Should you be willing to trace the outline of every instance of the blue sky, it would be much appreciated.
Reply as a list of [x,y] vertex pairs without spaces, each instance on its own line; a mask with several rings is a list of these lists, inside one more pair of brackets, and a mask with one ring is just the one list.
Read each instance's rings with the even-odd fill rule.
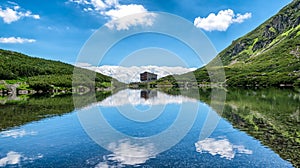
[[[107,22],[127,15],[142,12],[166,12],[180,16],[186,19],[195,25],[199,29],[203,31],[211,41],[218,52],[227,47],[234,40],[252,30],[260,24],[276,13],[284,6],[291,2],[291,0],[281,0],[279,1],[269,0],[166,0],[72,0],[14,0],[10,1],[0,0],[0,48],[12,50],[24,53],[32,56],[61,61],[73,64],[76,60],[79,51],[93,33]],[[177,42],[168,39],[164,37],[160,38],[145,35],[144,37],[138,36],[134,39],[126,41],[127,45],[120,43],[124,50],[119,47],[114,47],[119,50],[112,51],[102,64],[118,65],[125,55],[126,49],[131,48],[128,46],[139,46],[126,53],[129,54],[144,47],[165,47],[173,53],[178,49]],[[201,63],[191,60],[190,67],[199,67]],[[190,52],[178,53],[184,60]],[[150,42],[138,45],[141,39],[146,39]],[[166,43],[174,44],[172,51],[172,46],[165,46]]]

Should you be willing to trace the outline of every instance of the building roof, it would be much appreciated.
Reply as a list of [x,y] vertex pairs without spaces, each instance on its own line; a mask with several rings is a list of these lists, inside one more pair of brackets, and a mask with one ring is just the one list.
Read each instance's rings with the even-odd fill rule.
[[143,74],[148,74],[157,75],[157,74],[145,71],[146,72],[140,73]]

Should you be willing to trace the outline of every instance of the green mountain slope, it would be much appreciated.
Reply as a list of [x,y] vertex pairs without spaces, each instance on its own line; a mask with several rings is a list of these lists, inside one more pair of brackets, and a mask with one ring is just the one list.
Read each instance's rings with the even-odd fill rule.
[[[0,50],[0,80],[5,80],[15,82],[22,82],[27,84],[31,89],[40,90],[48,90],[54,87],[63,87],[68,88],[72,87],[73,71],[75,67],[69,64],[63,63],[58,61],[54,61],[37,58],[30,57],[23,54],[11,51],[4,50]],[[81,73],[77,76],[81,78],[80,79],[84,77],[85,80],[82,80],[82,83],[77,83],[80,85],[88,85],[94,80],[93,76],[94,72],[85,69],[77,68],[77,72]],[[95,79],[96,83],[96,87],[109,87],[112,80],[112,78],[99,73],[97,73]]]
[[[226,76],[226,84],[231,86],[246,85],[270,85],[277,86],[283,84],[296,85],[300,85],[300,0],[295,0],[281,10],[274,16],[269,19],[254,30],[242,37],[232,42],[233,43],[217,55],[218,56],[207,65],[211,67],[219,59],[223,63]],[[194,73],[198,83],[210,82],[206,67],[195,70]],[[160,80],[161,81],[172,81],[172,77],[169,76]],[[183,80],[187,80],[183,77],[186,75],[182,75]]]
[[226,76],[228,80],[227,83],[230,85],[251,85],[255,84],[266,85],[291,84],[299,83],[300,75],[300,0],[296,0],[278,12],[279,13],[272,17],[253,31],[235,41],[218,55],[218,56],[222,61],[225,67]]

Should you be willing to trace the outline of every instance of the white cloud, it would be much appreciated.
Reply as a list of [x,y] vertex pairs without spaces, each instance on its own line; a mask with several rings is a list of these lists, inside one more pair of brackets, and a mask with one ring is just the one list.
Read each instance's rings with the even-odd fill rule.
[[209,14],[208,17],[204,18],[199,17],[195,18],[194,23],[194,24],[197,28],[201,28],[207,31],[215,31],[213,30],[222,31],[226,31],[231,24],[236,23],[240,23],[244,22],[244,20],[251,18],[252,14],[251,13],[239,14],[235,14],[233,10],[229,9],[225,10],[223,10],[219,11],[217,15],[213,13]]
[[139,13],[144,13],[148,11],[141,5],[131,4],[129,5],[119,5],[115,7],[117,8],[113,9],[110,10],[102,13],[107,16],[108,16],[112,19],[115,20],[113,19],[118,19],[123,17],[126,16]]
[[17,21],[22,18],[27,17],[29,17],[35,19],[40,19],[40,16],[32,13],[31,11],[25,11],[20,9],[22,8],[15,3],[11,2],[9,3],[15,6],[3,8],[0,5],[0,17],[3,19],[4,23],[10,24],[11,23]]
[[221,139],[207,138],[199,142],[195,143],[196,151],[200,153],[208,152],[209,153],[214,156],[216,155],[220,155],[221,158],[224,158],[230,160],[234,158],[236,153],[246,154],[250,154],[254,153],[252,151],[245,148],[244,146],[240,145],[234,145],[230,143],[228,139]]
[[252,14],[250,13],[245,13],[244,15],[240,14],[237,14],[235,19],[233,19],[233,22],[236,23],[240,23],[245,22],[243,21],[252,17]]
[[19,44],[26,43],[32,43],[37,41],[34,39],[30,39],[18,37],[10,37],[4,38],[6,37],[1,37],[0,39],[0,43],[21,43]]
[[70,0],[67,2],[75,3],[82,6],[84,10],[85,9],[90,9],[90,11],[94,11],[99,13],[115,7],[119,5],[119,4],[118,0],[87,0]]
[[127,83],[134,82],[138,82],[140,81],[139,77],[140,78],[139,74],[145,71],[146,71],[157,74],[159,79],[160,78],[169,75],[181,74],[186,73],[194,70],[197,68],[189,68],[179,67],[155,66],[139,66],[141,67],[134,66],[130,67],[116,66],[112,66],[106,65],[98,67],[92,66],[88,64],[82,63],[80,63],[75,66],[77,66],[95,71],[112,77],[122,82]]
[[31,16],[35,19],[40,19],[40,16],[38,15],[33,15]]
[[[152,26],[154,22],[155,14],[150,12],[142,5],[135,4],[121,5],[118,0],[69,0],[69,2],[75,3],[80,5],[83,6],[83,11],[88,12],[95,12],[103,16],[108,19],[108,23],[104,25],[111,29],[122,30],[127,30],[131,27],[140,25],[145,26]],[[124,18],[122,18],[126,16],[130,16],[131,17]]]
[[22,17],[13,9],[9,8],[4,9],[0,8],[0,17],[2,17],[3,21],[8,24],[10,24],[10,23],[18,20]]
[[18,6],[18,4],[14,2],[10,1],[8,1],[6,2],[12,5]]
[[109,7],[108,6],[105,2],[104,2],[101,0],[91,0],[91,4],[95,7],[96,10],[103,10]]
[[133,15],[129,16],[131,17],[127,17],[120,19],[112,20],[106,24],[104,25],[106,26],[110,29],[123,30],[129,30],[130,27],[139,26],[139,25],[146,26],[152,26],[154,23],[154,19],[155,21],[156,14],[148,12],[144,13],[141,13]]
[[118,0],[105,0],[105,3],[110,6],[115,6],[119,5],[119,4]]

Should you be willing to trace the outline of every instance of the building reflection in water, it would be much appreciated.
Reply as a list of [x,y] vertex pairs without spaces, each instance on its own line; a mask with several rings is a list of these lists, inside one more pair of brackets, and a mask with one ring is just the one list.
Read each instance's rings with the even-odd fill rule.
[[146,99],[157,97],[157,91],[155,90],[141,90],[140,95],[140,97],[145,99],[148,100]]

